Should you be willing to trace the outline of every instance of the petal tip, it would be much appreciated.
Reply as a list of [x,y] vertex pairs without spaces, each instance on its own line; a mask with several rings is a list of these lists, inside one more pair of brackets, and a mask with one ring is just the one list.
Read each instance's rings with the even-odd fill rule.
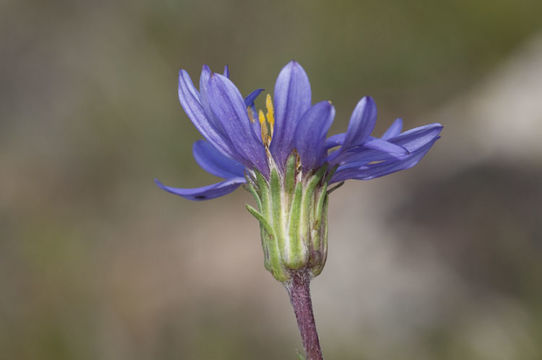
[[156,178],[153,180],[156,185],[162,189],[166,188],[164,187],[166,186],[162,183]]
[[367,103],[368,104],[372,106],[376,106],[374,105],[376,104],[374,98],[371,96],[367,95],[362,98],[363,101],[364,99]]
[[178,72],[179,86],[183,81],[187,81],[187,79],[190,79],[190,75],[188,73],[185,69],[181,68]]
[[291,60],[284,66],[283,70],[286,70],[290,72],[298,74],[300,73],[305,75],[306,77],[306,73],[304,69],[299,62],[295,61],[296,60]]

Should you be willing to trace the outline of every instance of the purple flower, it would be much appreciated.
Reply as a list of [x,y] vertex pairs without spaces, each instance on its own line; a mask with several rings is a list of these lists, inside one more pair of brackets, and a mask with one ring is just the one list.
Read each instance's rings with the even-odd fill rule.
[[302,174],[313,174],[325,165],[329,175],[328,180],[329,184],[352,179],[367,180],[407,169],[417,164],[439,138],[443,126],[437,123],[423,126],[402,132],[402,119],[397,119],[380,138],[371,136],[375,125],[377,114],[376,105],[371,97],[363,97],[354,109],[346,132],[326,137],[336,111],[328,100],[312,104],[310,82],[304,70],[296,61],[291,61],[281,71],[276,81],[273,101],[269,94],[266,98],[266,112],[255,110],[254,101],[263,89],[259,89],[244,98],[229,77],[229,69],[225,69],[224,74],[212,73],[208,66],[203,66],[198,92],[186,70],[180,70],[178,92],[181,105],[190,119],[205,139],[196,141],[193,147],[194,158],[204,170],[225,180],[215,184],[193,189],[168,187],[155,180],[158,186],[167,191],[191,200],[207,200],[228,194],[258,174],[269,180],[271,172],[275,169],[282,177],[286,170],[286,163],[290,155],[296,151]]

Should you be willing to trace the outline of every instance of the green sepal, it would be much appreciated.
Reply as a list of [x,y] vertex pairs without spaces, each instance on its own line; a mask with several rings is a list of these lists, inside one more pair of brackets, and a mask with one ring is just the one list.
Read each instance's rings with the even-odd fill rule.
[[245,186],[246,189],[252,194],[256,201],[258,206],[258,210],[262,208],[262,202],[260,196],[257,192],[253,185],[252,185],[249,183],[248,182]]
[[327,200],[327,183],[324,184],[319,194],[319,196],[312,216],[313,220],[313,227],[311,231],[312,249],[320,249],[320,242],[321,238],[320,229],[322,224],[323,218],[324,205]]
[[273,169],[271,173],[270,184],[270,192],[272,201],[273,221],[273,225],[278,225],[282,223],[281,218],[282,189],[280,177],[276,169]]
[[272,225],[275,231],[276,236],[279,249],[281,253],[282,258],[284,259],[285,255],[284,251],[285,247],[284,230],[284,225],[282,213],[283,211],[282,202],[282,191],[281,180],[279,175],[276,169],[271,170],[270,184],[270,188],[272,215],[271,217],[272,221]]
[[306,263],[308,254],[307,247],[305,243],[304,234],[300,233],[302,216],[301,215],[302,211],[303,187],[301,183],[298,183],[295,188],[293,199],[291,205],[288,224],[289,254],[287,261],[287,266],[292,269],[297,269],[302,267]]
[[301,233],[306,235],[308,238],[308,233],[310,230],[309,225],[311,221],[311,211],[314,205],[314,192],[316,188],[320,182],[325,173],[327,166],[323,166],[309,179],[307,184],[304,188],[302,207],[301,211],[302,213],[301,225],[302,227]]
[[328,198],[326,195],[325,197],[322,210],[321,227],[318,232],[321,240],[320,249],[318,253],[319,257],[318,259],[310,259],[314,261],[312,261],[311,271],[314,277],[318,276],[322,272],[324,267],[327,260],[328,238],[327,213],[328,202]]
[[280,210],[280,203],[277,210],[276,198],[280,199],[280,191],[277,191],[277,184],[280,189],[280,178],[275,170],[272,174],[270,182],[260,173],[256,171],[256,180],[257,190],[261,203],[259,214],[265,219],[268,226],[262,225],[262,246],[267,249],[265,266],[267,270],[271,272],[276,279],[282,282],[288,280],[289,276],[283,264],[279,243],[280,239],[280,227],[277,229],[276,215],[278,210]]
[[315,228],[315,229],[319,229],[321,223],[320,219],[322,218],[322,214],[324,207],[324,202],[326,201],[327,197],[327,189],[328,185],[329,184],[325,183],[324,184],[321,191],[319,195],[318,201],[314,210]]
[[255,172],[256,180],[255,182],[258,188],[259,193],[260,193],[266,189],[270,188],[266,179],[260,172],[256,171]]
[[272,234],[273,234],[273,229],[262,214],[257,210],[251,206],[247,204],[245,206],[249,213],[255,217],[259,222],[262,227],[267,233]]
[[269,245],[273,242],[269,239],[273,236],[273,230],[263,215],[251,206],[247,204],[245,206],[249,213],[255,217],[258,221],[260,225],[261,239],[262,248],[264,253],[264,265],[267,270],[271,272],[271,265],[270,261],[271,261],[269,249]]
[[290,194],[294,191],[297,169],[297,155],[295,151],[288,157],[286,164],[285,183],[285,189],[286,193]]

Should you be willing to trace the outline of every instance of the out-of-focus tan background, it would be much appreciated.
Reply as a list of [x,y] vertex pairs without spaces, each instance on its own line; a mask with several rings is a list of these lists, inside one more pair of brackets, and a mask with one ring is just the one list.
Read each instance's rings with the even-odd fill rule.
[[208,0],[124,1],[68,1],[2,0],[0,8],[0,359],[49,359],[136,360],[159,359],[293,359],[301,344],[285,290],[264,270],[257,223],[243,208],[252,198],[242,190],[219,200],[195,203],[164,193],[152,183],[154,176],[173,186],[199,186],[217,181],[195,166],[190,147],[200,137],[180,107],[177,98],[177,70],[182,66],[196,78],[204,62],[217,70],[229,63],[233,79],[245,94],[260,86],[272,91],[277,72],[291,59],[299,60],[310,76],[314,101],[331,99],[338,110],[332,133],[345,130],[351,110],[362,95],[373,95],[379,108],[378,133],[400,115],[408,128],[436,121],[444,124],[443,138],[415,169],[368,182],[350,182],[332,195],[329,217],[329,259],[323,274],[313,282],[314,305],[326,359],[471,360],[542,359],[542,24],[542,2],[537,0],[375,1],[212,1]]

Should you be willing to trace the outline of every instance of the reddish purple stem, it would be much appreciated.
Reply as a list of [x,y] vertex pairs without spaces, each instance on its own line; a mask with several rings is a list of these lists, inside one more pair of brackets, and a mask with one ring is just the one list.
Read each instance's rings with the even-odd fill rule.
[[294,272],[292,279],[286,285],[296,317],[306,355],[306,360],[323,360],[314,318],[310,293],[310,276],[306,271]]

